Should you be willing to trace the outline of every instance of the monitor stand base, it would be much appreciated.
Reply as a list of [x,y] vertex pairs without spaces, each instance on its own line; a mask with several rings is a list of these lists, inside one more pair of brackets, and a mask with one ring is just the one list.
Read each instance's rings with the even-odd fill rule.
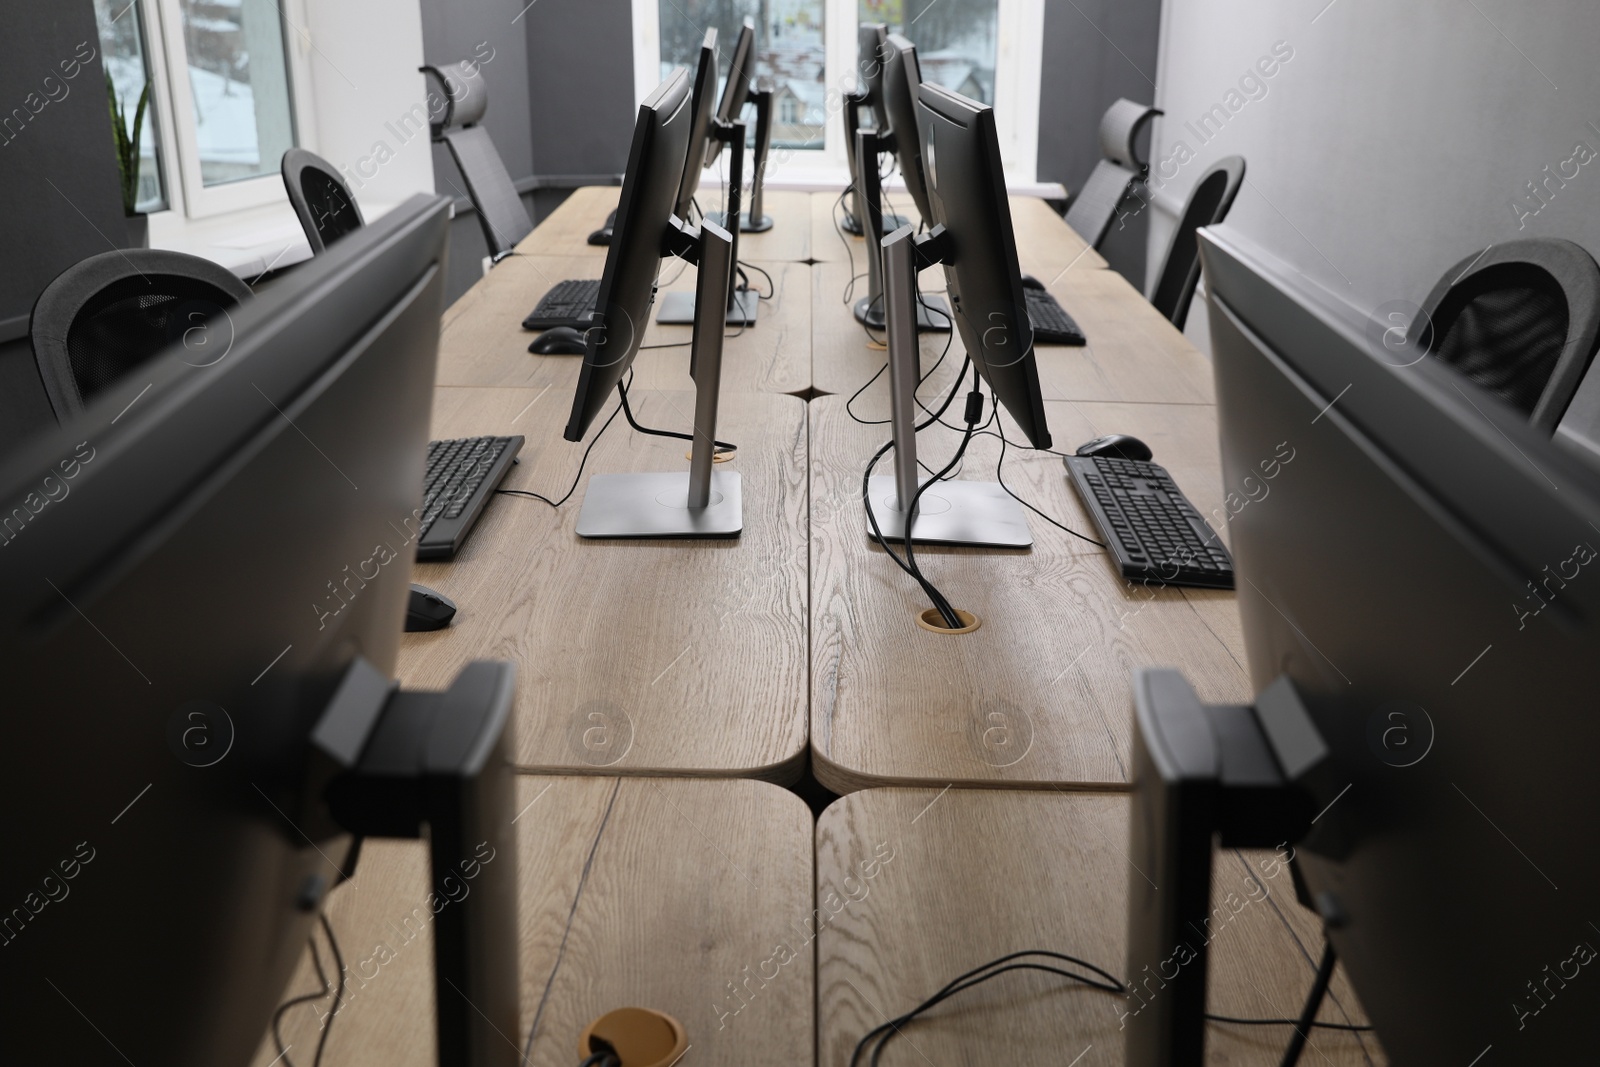
[[[906,225],[910,224],[910,220],[903,216],[885,213],[882,219],[883,232],[885,236]],[[847,210],[844,214],[842,222],[842,228],[846,233],[859,237],[864,235],[863,228],[853,213]]]
[[[763,214],[759,219],[753,220],[750,213],[747,211],[740,214],[740,231],[746,233],[760,233],[770,231],[774,225],[774,221],[771,216]],[[726,229],[726,212],[709,212],[706,216],[707,220]]]
[[597,474],[590,477],[576,529],[580,537],[595,539],[610,538],[658,539],[675,538],[735,538],[742,532],[742,489],[740,473],[716,469],[711,475],[710,504],[703,508],[687,508],[689,471],[636,473]]
[[[996,482],[952,480],[931,486],[922,492],[913,529],[914,543],[996,548],[1027,548],[1034,543],[1021,505]],[[869,479],[868,494],[878,526],[888,541],[904,541],[904,513],[899,509],[894,476],[874,476]]]
[[[920,332],[950,332],[953,326],[948,305],[941,296],[918,296],[917,327]],[[886,329],[887,318],[884,312],[882,299],[864,297],[855,303],[853,310],[856,320],[873,329]]]
[[[655,321],[663,325],[692,325],[695,320],[696,297],[693,293],[681,292],[670,292],[660,295],[660,308]],[[760,297],[753,289],[736,289],[734,305],[727,313],[726,324],[733,326],[753,326],[757,321]]]

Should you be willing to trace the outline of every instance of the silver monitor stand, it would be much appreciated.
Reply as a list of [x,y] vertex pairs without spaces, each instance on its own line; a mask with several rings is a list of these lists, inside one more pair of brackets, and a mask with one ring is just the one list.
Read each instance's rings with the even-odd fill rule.
[[[865,206],[869,233],[884,227],[882,188],[877,163],[880,153],[893,150],[895,142],[893,132],[857,130],[855,154],[859,163],[856,174],[856,202]],[[883,291],[883,257],[879,240],[868,240],[866,250],[868,285],[867,295],[856,302],[852,310],[858,321],[873,329],[883,329],[887,321]],[[917,329],[924,332],[950,332],[953,326],[949,308],[942,298],[918,293],[916,307]]]
[[696,386],[694,430],[689,471],[599,474],[590,477],[575,532],[586,538],[725,538],[738,536],[742,529],[742,486],[739,472],[714,469],[715,439],[724,329],[722,303],[732,271],[732,237],[713,223],[703,221],[699,229],[697,305],[701,312],[695,319],[690,371]]
[[[746,130],[744,123],[713,120],[713,135],[728,145],[731,153],[727,206],[725,214],[708,216],[704,220],[720,227],[723,219],[741,217],[741,206]],[[759,296],[753,289],[736,287],[736,272],[739,226],[728,228],[731,236],[730,267],[724,291],[716,295],[716,303],[726,307],[725,325],[750,326],[756,324],[759,308]],[[676,292],[663,294],[656,322],[665,325],[695,325],[698,334],[700,322],[696,309],[702,304],[699,293],[704,287],[699,285],[695,294]],[[705,268],[702,262],[701,273],[703,278]]]
[[[919,348],[915,313],[917,265],[913,233],[908,225],[882,240],[887,320],[895,474],[870,477],[867,492],[884,540],[905,541],[906,515],[901,503],[912,500],[920,485],[916,448],[915,391],[919,384]],[[1033,542],[1021,505],[997,482],[951,480],[932,485],[922,493],[911,528],[914,543],[1013,548],[1030,547]]]

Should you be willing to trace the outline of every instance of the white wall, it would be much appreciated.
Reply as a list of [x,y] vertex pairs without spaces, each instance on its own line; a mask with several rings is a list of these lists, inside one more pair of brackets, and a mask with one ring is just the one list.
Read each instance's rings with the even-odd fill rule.
[[[1600,3],[1591,0],[1291,0],[1165,0],[1156,104],[1167,112],[1155,130],[1154,170],[1184,143],[1195,157],[1180,166],[1174,158],[1152,220],[1150,270],[1159,267],[1175,212],[1211,161],[1236,153],[1247,160],[1246,183],[1228,221],[1238,230],[1365,314],[1392,301],[1419,303],[1449,266],[1491,244],[1538,235],[1571,238],[1600,258],[1600,156],[1585,165],[1567,163],[1579,143],[1600,152]],[[1207,144],[1188,126],[1217,104],[1235,109]],[[1254,68],[1278,43],[1293,55],[1266,79]],[[1544,203],[1534,199],[1526,183],[1546,179],[1545,166],[1577,177],[1549,179]],[[1203,309],[1198,301],[1187,332],[1199,342],[1206,338]]]
[[419,0],[310,0],[305,5],[304,35],[291,25],[288,35],[311,70],[315,100],[314,150],[341,169],[363,207],[399,203],[415,192],[434,193],[432,154],[425,124],[420,134],[408,136],[400,120],[419,104],[426,114],[426,84],[418,68],[423,62],[423,40]]

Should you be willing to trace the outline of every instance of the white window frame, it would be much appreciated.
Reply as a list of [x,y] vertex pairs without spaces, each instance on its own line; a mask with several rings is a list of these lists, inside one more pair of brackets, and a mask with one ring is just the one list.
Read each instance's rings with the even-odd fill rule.
[[[998,0],[995,110],[1002,159],[1010,186],[1029,185],[1036,182],[1044,10],[1044,0]],[[856,85],[858,0],[823,0],[826,31],[826,81],[829,103],[823,150],[774,152],[767,171],[767,182],[774,186],[842,186],[847,179],[842,110],[830,103]],[[660,83],[660,49],[659,0],[632,0],[635,98],[641,101]]]
[[[285,198],[281,179],[275,172],[263,176],[207,187],[202,179],[192,95],[187,74],[187,53],[182,31],[181,0],[137,0],[146,30],[147,56],[152,86],[152,103],[162,135],[158,149],[161,154],[169,208],[195,220],[279,203]],[[308,57],[309,42],[305,37],[305,0],[277,0],[282,17],[291,109],[298,146],[316,150]]]

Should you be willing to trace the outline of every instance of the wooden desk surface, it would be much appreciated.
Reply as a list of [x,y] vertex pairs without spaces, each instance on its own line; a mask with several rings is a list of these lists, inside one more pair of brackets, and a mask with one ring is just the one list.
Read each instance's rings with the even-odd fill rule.
[[[1042,396],[1047,400],[1135,400],[1148,403],[1211,404],[1214,396],[1211,363],[1115,271],[1083,269],[1080,264],[1046,287],[1084,330],[1087,346],[1039,345],[1035,348]],[[841,297],[850,276],[846,263],[820,263],[813,266],[812,371],[814,386],[821,392],[849,395],[859,388],[885,363],[886,353],[868,348],[868,336]],[[949,377],[960,365],[965,351],[958,333],[925,333],[920,337],[924,371],[934,366],[950,337],[949,351],[942,367],[928,382],[929,389],[948,388]],[[858,401],[888,411],[888,377],[886,372]],[[922,272],[918,284],[925,293],[944,293],[942,267]],[[858,296],[864,293],[864,280],[857,282]]]
[[[1087,245],[1045,201],[1034,197],[1011,196],[1010,204],[1021,269],[1048,284],[1069,269],[1106,269],[1108,265],[1102,256]],[[848,236],[849,252],[834,219],[843,219],[842,209],[834,210],[840,195],[835,191],[811,193],[811,260],[822,262],[849,262],[853,257],[856,272],[866,272],[864,237]],[[915,217],[915,208],[908,193],[890,193],[891,209],[904,216]]]
[[[1035,542],[1031,551],[918,547],[923,572],[958,606],[980,617],[981,629],[962,636],[934,635],[915,626],[914,615],[928,607],[923,592],[869,540],[860,483],[867,459],[890,437],[887,426],[858,424],[846,414],[844,396],[811,401],[812,756],[815,775],[837,793],[877,785],[923,784],[1008,785],[1039,783],[1078,788],[1123,788],[1131,749],[1131,671],[1138,666],[1178,665],[1208,701],[1247,701],[1251,695],[1231,592],[1148,588],[1123,581],[1104,551],[1027,514]],[[1046,414],[1057,444],[1072,444],[1113,430],[1144,438],[1203,515],[1224,514],[1213,410],[1209,406],[1047,401]],[[1071,488],[1060,457],[1011,446],[1005,458],[1005,480],[1017,494],[1067,526],[1094,538],[1096,529]],[[994,437],[977,437],[968,451],[960,477],[993,481],[1000,448]],[[919,455],[937,470],[959,445],[959,433],[937,425],[919,434]],[[1009,441],[1022,440],[1015,426],[1004,416]],[[893,473],[883,460],[874,473]]]
[[[518,251],[547,255],[583,255],[597,251],[603,256],[606,247],[587,245],[588,235],[603,225],[608,214],[618,206],[621,186],[594,186],[577,189],[520,244]],[[810,194],[784,191],[766,191],[764,211],[776,224],[766,233],[740,233],[739,258],[761,262],[805,262],[811,258],[812,230],[810,215]],[[709,174],[703,180],[698,200],[709,213],[723,210],[722,195]],[[748,210],[748,185],[744,205]]]
[[[795,780],[805,759],[807,689],[806,424],[804,403],[797,398],[753,393],[723,398],[717,434],[741,449],[727,469],[742,473],[745,529],[736,540],[664,541],[583,540],[574,532],[589,474],[687,469],[686,442],[634,434],[620,416],[594,448],[576,492],[558,512],[531,498],[495,496],[455,561],[415,566],[414,579],[453,598],[460,607],[452,627],[404,636],[399,676],[408,687],[441,688],[473,658],[503,658],[518,664],[518,763],[531,770],[597,774],[682,774]],[[523,432],[529,439],[503,488],[529,490],[557,498],[573,483],[585,446],[562,441],[568,400],[539,388],[438,388],[431,431],[435,438]],[[642,389],[632,389],[634,414],[646,426],[686,430],[692,425],[693,394]]]
[[[552,384],[570,400],[578,375],[582,356],[542,356],[528,353],[528,344],[539,334],[521,328],[521,322],[548,289],[563,279],[600,278],[604,265],[604,255],[569,256],[520,255],[504,259],[447,310],[443,318],[437,381],[438,385],[544,387]],[[759,263],[772,278],[772,299],[761,301],[756,326],[741,329],[732,326],[725,332],[722,380],[724,392],[804,393],[811,385],[811,268],[801,263]],[[635,364],[637,386],[668,390],[693,389],[688,373],[692,327],[657,325],[652,311]],[[663,292],[693,292],[698,274],[694,267],[668,261],[662,265]],[[756,274],[751,284],[766,293],[767,281]]]
[[[1127,797],[1029,791],[866,790],[835,802],[816,827],[818,899],[831,887],[847,901],[818,938],[818,1064],[844,1067],[856,1042],[870,1029],[915,1006],[957,975],[1010,952],[1042,948],[1079,956],[1122,978],[1126,976],[1126,897],[1129,880],[1141,877],[1127,862]],[[930,1064],[1115,1065],[1123,1063],[1122,998],[1043,973],[1013,972],[962,993],[910,1024],[887,1048],[882,1063],[895,1067]],[[1223,902],[1231,892],[1243,906],[1215,934],[1210,949],[1209,1008],[1214,1013],[1253,1018],[1297,1018],[1314,977],[1321,944],[1317,919],[1297,904],[1287,870],[1273,865],[1274,854],[1226,851],[1216,855],[1213,901]],[[1291,1027],[1210,1024],[1206,1063],[1275,1067],[1291,1033]],[[1386,1063],[1374,1035],[1316,1029],[1301,1063],[1338,1066]],[[1322,1021],[1362,1024],[1366,1016],[1340,970],[1320,1013]]]
[[[521,915],[521,1026],[509,1039],[525,1048],[532,1030],[530,1063],[542,1067],[573,1067],[583,1026],[618,1006],[645,1006],[668,1012],[684,1024],[692,1047],[687,1063],[808,1067],[814,1062],[814,955],[799,939],[813,906],[812,819],[804,804],[786,791],[755,781],[525,777],[519,779],[517,828]],[[435,1067],[432,927],[413,916],[425,915],[430,880],[424,843],[374,840],[366,842],[354,879],[331,894],[327,910],[351,976],[347,1000],[329,1034],[325,1063],[339,1067]],[[289,1011],[282,1031],[295,1063],[308,1066],[330,999]],[[320,988],[308,954],[288,990],[307,993]],[[799,951],[780,966],[773,958],[775,943],[788,937]],[[278,1054],[268,1033],[253,1066],[268,1067]],[[728,983],[745,981],[748,967],[752,992],[741,1002],[728,991]]]

